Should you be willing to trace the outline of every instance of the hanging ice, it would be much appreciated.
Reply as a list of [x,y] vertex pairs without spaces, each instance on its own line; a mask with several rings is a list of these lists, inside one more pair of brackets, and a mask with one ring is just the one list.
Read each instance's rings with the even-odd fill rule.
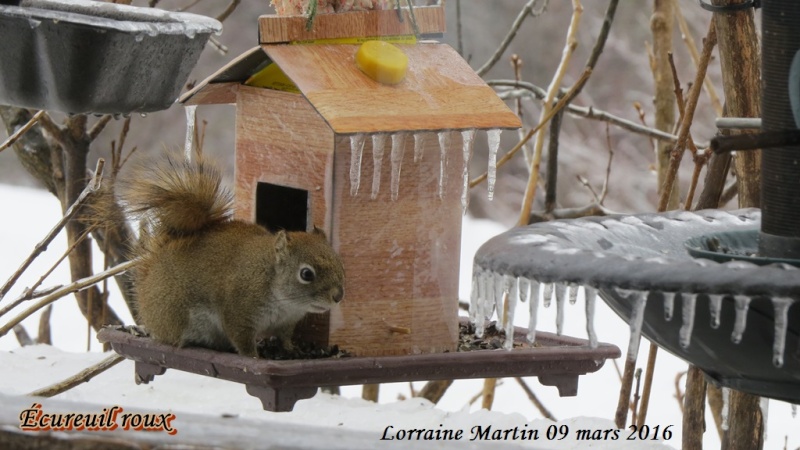
[[530,285],[529,320],[529,324],[527,337],[527,341],[532,344],[535,340],[537,323],[538,307],[539,303],[540,283],[535,280],[532,280]]
[[373,175],[372,184],[371,199],[376,199],[379,193],[381,177],[382,162],[385,150],[385,145],[386,135],[382,134],[372,134],[372,141],[373,163]]
[[564,316],[565,314],[564,309],[566,301],[566,295],[567,285],[562,283],[555,283],[556,309],[556,323],[557,335],[562,335],[564,322]]
[[772,299],[775,315],[774,321],[775,327],[774,332],[773,355],[773,364],[777,367],[783,367],[783,356],[785,348],[785,342],[787,330],[787,319],[788,311],[794,300],[790,298],[780,297]]
[[759,406],[762,414],[763,434],[763,440],[766,441],[768,437],[767,433],[768,431],[767,426],[768,422],[769,404],[769,398],[765,397],[761,397]]
[[476,310],[476,316],[474,324],[475,328],[475,336],[479,338],[483,337],[486,316],[485,309],[486,300],[488,295],[488,290],[487,286],[490,275],[483,271],[478,272],[478,298]]
[[446,174],[447,152],[451,144],[451,132],[447,130],[438,132],[438,137],[440,149],[440,169],[438,183],[438,195],[441,200],[444,194],[444,189]]
[[361,165],[363,150],[365,142],[365,134],[355,134],[350,136],[351,152],[350,180],[351,186],[351,196],[356,196],[360,185]]
[[630,337],[627,356],[628,361],[635,361],[638,354],[642,326],[644,319],[644,315],[648,292],[646,291],[637,291],[617,289],[617,293],[628,301],[632,306],[631,315],[629,324],[630,330]]
[[722,398],[723,404],[721,412],[721,417],[722,421],[721,428],[726,431],[729,429],[729,410],[730,392],[730,388],[722,387]]
[[475,324],[477,318],[477,314],[479,297],[478,286],[478,282],[480,270],[477,265],[473,267],[473,273],[471,283],[470,299],[469,314],[469,319],[472,324]]
[[464,165],[463,176],[463,185],[461,198],[462,210],[462,214],[466,214],[469,198],[469,165],[472,155],[473,144],[474,144],[475,129],[469,129],[461,132],[463,145],[462,148]]
[[681,293],[682,301],[682,317],[683,323],[679,331],[679,340],[681,347],[685,349],[689,347],[691,340],[691,336],[694,323],[695,307],[697,294],[693,293]]
[[399,133],[399,132],[392,135],[391,162],[391,183],[390,187],[391,191],[391,197],[393,201],[397,200],[399,191],[401,169],[405,146],[405,133]]
[[504,276],[497,274],[496,273],[494,281],[494,309],[497,313],[497,320],[494,327],[499,331],[503,331],[504,329],[503,319],[505,307],[504,308],[505,288],[505,283]]
[[500,137],[502,130],[498,129],[493,129],[491,130],[487,130],[487,136],[489,152],[487,176],[488,186],[488,199],[492,201],[494,194],[494,190],[496,179],[496,171],[497,167],[496,164],[497,154],[500,144]]
[[597,291],[594,287],[585,286],[584,289],[585,303],[586,328],[590,344],[590,348],[596,348],[598,343],[594,327],[595,304],[597,295]]
[[674,306],[674,301],[676,293],[674,292],[662,292],[664,301],[664,313],[666,321],[671,321],[673,316]]
[[515,278],[507,275],[504,278],[504,289],[506,298],[505,309],[503,316],[504,328],[506,331],[506,339],[504,343],[504,347],[507,351],[513,349],[514,337],[514,319],[518,298],[518,286]]
[[190,105],[185,107],[186,119],[186,126],[185,147],[184,151],[185,155],[185,160],[188,162],[193,160],[195,127],[196,121],[196,113],[197,105]]
[[735,295],[734,297],[736,314],[733,331],[731,337],[732,342],[737,344],[741,342],[742,337],[746,327],[747,317],[749,308],[749,304],[751,300],[747,295]]
[[795,404],[791,404],[791,412],[792,418],[796,418],[797,414],[797,405]]
[[422,158],[423,150],[424,150],[427,133],[425,132],[418,132],[414,134],[414,161],[415,163],[419,162]]
[[720,294],[708,294],[709,302],[711,322],[711,327],[716,330],[720,324],[720,314],[721,310],[722,302],[724,296]]
[[578,292],[579,286],[575,284],[571,284],[568,289],[568,293],[569,303],[573,305],[577,302]]
[[543,305],[545,308],[549,308],[552,298],[554,290],[554,283],[544,283],[543,300]]
[[523,277],[519,277],[518,281],[519,301],[524,302],[528,301],[529,298],[530,282],[529,280]]

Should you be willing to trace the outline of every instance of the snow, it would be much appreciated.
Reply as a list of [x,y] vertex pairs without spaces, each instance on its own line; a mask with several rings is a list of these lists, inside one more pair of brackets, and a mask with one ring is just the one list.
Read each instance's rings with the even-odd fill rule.
[[[669,441],[627,441],[630,430],[620,430],[618,441],[576,441],[573,433],[565,440],[547,440],[548,429],[555,433],[562,429],[612,430],[620,379],[611,360],[596,373],[580,377],[578,396],[559,398],[555,388],[540,385],[535,377],[525,380],[559,422],[546,421],[513,379],[500,380],[491,413],[467,401],[481,390],[482,380],[456,380],[437,405],[410,396],[408,383],[382,384],[379,405],[360,400],[360,386],[343,387],[341,397],[323,394],[298,402],[292,413],[270,413],[262,410],[259,400],[247,394],[241,385],[207,377],[170,370],[147,385],[136,385],[133,380],[133,364],[127,360],[80,386],[42,403],[48,408],[67,410],[94,404],[94,411],[113,405],[158,412],[171,411],[177,415],[178,436],[187,436],[187,430],[206,429],[232,437],[260,436],[252,430],[262,429],[272,433],[295,433],[292,448],[379,448],[389,444],[404,448],[418,448],[426,444],[440,448],[479,448],[491,443],[494,448],[539,448],[543,449],[614,448],[642,449],[681,448],[681,413],[674,396],[676,374],[686,370],[686,364],[666,352],[659,352],[647,423],[652,431],[658,425],[662,431],[671,424]],[[53,337],[56,347],[38,345],[20,348],[12,333],[0,338],[0,367],[4,367],[0,392],[0,420],[14,420],[33,401],[20,396],[63,379],[107,357],[92,336],[91,352],[86,352],[87,327],[71,296],[53,304]],[[54,197],[47,192],[0,185],[0,211],[7,211],[0,223],[0,283],[5,281],[59,218],[60,208]],[[472,427],[490,425],[495,429],[539,429],[538,441],[471,442],[466,439],[452,442],[378,442],[389,425],[391,432],[416,428],[462,430],[468,436]],[[472,256],[483,242],[505,230],[499,224],[465,217],[462,236],[461,299],[468,299],[472,280]],[[800,444],[800,431],[790,405],[773,399],[769,404],[767,449],[783,448],[785,436],[791,449]],[[599,341],[617,345],[626,354],[630,328],[601,301],[594,304],[595,331]],[[62,234],[32,266],[3,301],[4,306],[35,281],[66,248]],[[585,299],[579,294],[576,305],[564,301],[564,335],[586,338]],[[556,308],[537,310],[538,330],[553,331],[556,325]],[[719,448],[719,441],[711,414],[706,414],[705,448]],[[59,266],[43,286],[48,286],[68,281],[68,268]],[[117,293],[112,291],[112,306],[127,322],[131,320]],[[528,304],[516,308],[515,325],[528,326]],[[35,336],[38,314],[22,323]],[[642,346],[638,354],[639,366],[644,366],[648,346]],[[535,283],[531,283],[532,304],[539,301]],[[164,433],[146,434],[168,439]],[[94,261],[99,270],[102,260]]]

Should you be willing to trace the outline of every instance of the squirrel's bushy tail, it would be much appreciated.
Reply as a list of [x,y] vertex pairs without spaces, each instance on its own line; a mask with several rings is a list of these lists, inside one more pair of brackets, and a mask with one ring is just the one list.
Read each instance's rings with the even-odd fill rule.
[[125,198],[129,212],[147,221],[151,233],[158,235],[166,234],[175,236],[190,235],[216,223],[227,221],[232,213],[232,194],[222,186],[222,177],[220,171],[212,165],[201,160],[195,162],[180,160],[174,156],[168,156],[154,165],[142,166],[137,175],[131,182]]

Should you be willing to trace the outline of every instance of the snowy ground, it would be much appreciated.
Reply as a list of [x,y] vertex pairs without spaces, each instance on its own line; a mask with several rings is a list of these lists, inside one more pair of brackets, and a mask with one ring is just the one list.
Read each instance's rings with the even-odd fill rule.
[[[323,395],[299,402],[292,413],[270,413],[262,411],[258,400],[248,395],[240,385],[200,376],[170,371],[149,385],[134,385],[132,364],[126,361],[84,385],[60,395],[57,399],[98,405],[97,410],[114,405],[176,413],[179,422],[181,414],[195,413],[213,419],[225,415],[246,423],[253,421],[274,427],[283,423],[314,426],[308,432],[310,444],[313,436],[327,436],[321,427],[364,431],[375,438],[375,449],[387,442],[377,442],[388,425],[396,429],[423,428],[464,430],[466,436],[474,426],[540,429],[540,438],[534,443],[518,440],[516,444],[527,447],[563,449],[586,448],[586,443],[575,442],[573,433],[562,441],[546,439],[546,432],[553,422],[545,421],[513,379],[505,379],[498,389],[493,411],[489,412],[467,403],[481,388],[481,380],[457,380],[437,406],[418,399],[398,400],[399,396],[409,397],[408,384],[382,385],[380,405],[361,401],[358,387],[344,387],[342,398]],[[0,365],[3,369],[0,395],[18,396],[60,380],[106,357],[98,352],[100,346],[91,338],[92,353],[86,353],[87,339],[86,326],[71,297],[56,302],[53,317],[53,336],[56,348],[41,346],[20,348],[11,334],[0,338]],[[0,223],[0,282],[4,282],[58,219],[60,209],[54,198],[45,192],[0,185],[0,210],[5,212]],[[610,430],[617,401],[619,376],[610,360],[599,372],[581,377],[578,397],[559,398],[555,388],[541,386],[534,377],[526,380],[553,415],[561,420],[552,430]],[[685,363],[663,351],[659,355],[647,423],[651,429],[671,427],[671,439],[664,441],[624,441],[630,432],[620,431],[619,441],[595,442],[593,448],[630,448],[641,449],[681,447],[681,413],[674,397],[676,374],[687,369]],[[771,400],[768,421],[768,434],[765,448],[796,448],[800,443],[799,419],[792,418],[789,404]],[[462,241],[462,298],[467,298],[472,256],[480,244],[504,230],[494,223],[465,219]],[[599,340],[617,345],[625,353],[628,341],[628,326],[598,300],[595,324]],[[33,266],[3,303],[15,298],[23,287],[32,284],[65,249],[64,239],[59,237]],[[569,305],[565,334],[580,337],[586,337],[582,299],[575,305]],[[705,448],[719,448],[719,441],[711,415],[706,415]],[[555,310],[551,308],[539,311],[540,330],[555,331]],[[66,267],[57,269],[44,286],[66,282],[68,275]],[[36,333],[35,316],[23,323],[32,335]],[[473,448],[466,439],[445,448]],[[639,362],[646,361],[648,345],[640,346]],[[117,297],[113,305],[118,314],[126,311]],[[518,325],[526,326],[527,314],[518,313]]]

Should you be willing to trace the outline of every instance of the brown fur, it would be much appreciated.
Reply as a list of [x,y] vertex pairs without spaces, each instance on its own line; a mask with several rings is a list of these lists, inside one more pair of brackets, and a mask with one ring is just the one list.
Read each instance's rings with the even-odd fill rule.
[[[136,250],[142,261],[135,270],[135,283],[141,321],[156,340],[176,346],[196,345],[221,350],[235,350],[245,356],[257,356],[256,340],[263,337],[278,336],[287,348],[291,348],[291,335],[296,324],[307,312],[323,312],[342,299],[344,275],[341,261],[321,231],[271,233],[258,225],[230,219],[231,195],[222,188],[219,172],[204,162],[181,163],[169,159],[137,175],[125,197],[131,212],[142,218],[141,246]],[[313,270],[316,279],[307,283],[300,278],[302,268]]]

